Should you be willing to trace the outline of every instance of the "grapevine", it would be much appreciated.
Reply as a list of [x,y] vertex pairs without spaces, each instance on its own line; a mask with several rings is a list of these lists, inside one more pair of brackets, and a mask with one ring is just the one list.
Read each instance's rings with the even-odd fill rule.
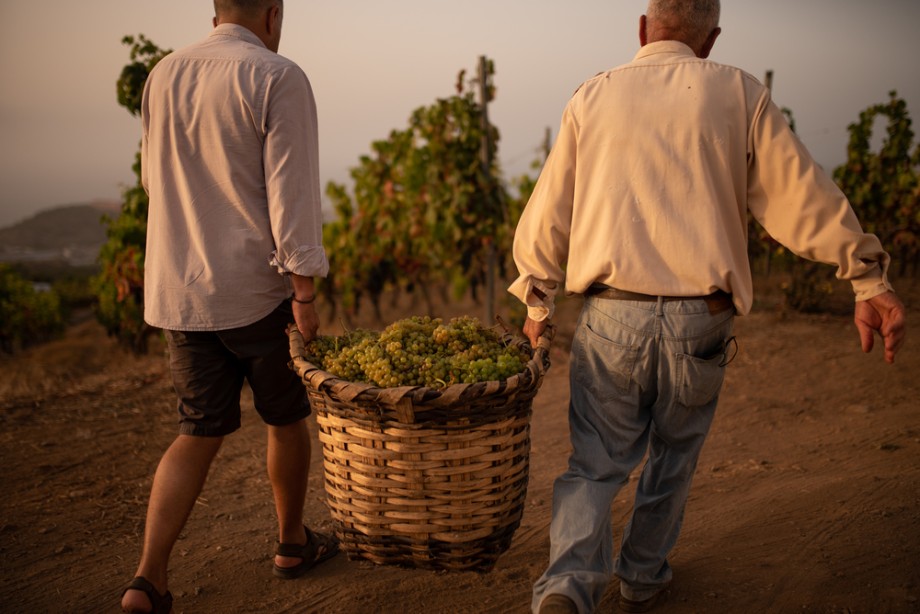
[[[834,170],[834,178],[852,204],[866,230],[877,235],[896,263],[896,270],[903,275],[920,270],[920,145],[915,145],[911,118],[905,101],[893,90],[889,95],[889,101],[871,106],[861,113],[858,121],[848,125],[849,137],[847,162]],[[875,137],[874,133],[881,120],[887,120],[884,136]],[[873,141],[881,141],[880,146],[873,147]]]
[[[508,217],[509,196],[499,177],[499,169],[495,163],[484,169],[480,158],[483,140],[482,110],[472,85],[459,76],[456,94],[411,112],[407,129],[391,131],[387,139],[373,142],[370,153],[361,157],[359,166],[351,170],[352,194],[343,185],[329,182],[325,191],[335,212],[335,219],[324,226],[324,241],[330,260],[330,276],[321,282],[323,294],[347,313],[356,313],[363,298],[369,300],[379,315],[379,299],[385,290],[421,294],[430,315],[434,312],[430,288],[452,287],[458,296],[485,283],[488,260],[488,243],[494,244],[500,254],[509,254],[514,220]],[[490,123],[486,129],[491,161],[496,158],[499,131]],[[502,274],[507,262],[499,261]]]
[[521,372],[529,358],[520,347],[506,342],[495,330],[483,327],[477,318],[469,316],[456,317],[446,323],[440,318],[413,316],[392,323],[380,332],[357,328],[341,336],[319,336],[306,345],[307,354],[314,363],[336,376],[349,381],[370,383],[379,387],[424,386],[440,389],[452,384],[502,380]]
[[[97,320],[104,326],[109,334],[139,353],[146,352],[148,335],[154,331],[143,320],[143,279],[148,200],[142,181],[141,156],[137,151],[132,169],[136,179],[135,184],[124,189],[121,210],[117,218],[106,217],[107,229],[107,241],[100,250],[99,259],[102,271],[91,281],[98,300],[95,308]],[[127,36],[121,41],[130,47],[130,63],[124,67],[116,83],[117,101],[134,117],[140,114],[142,94],[147,77],[157,62],[172,50],[159,48],[142,34],[137,37]]]

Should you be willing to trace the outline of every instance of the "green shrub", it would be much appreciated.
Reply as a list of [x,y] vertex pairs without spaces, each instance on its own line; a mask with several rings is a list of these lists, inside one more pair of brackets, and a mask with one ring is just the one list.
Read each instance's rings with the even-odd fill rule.
[[44,291],[37,291],[31,282],[25,279],[7,265],[0,264],[0,351],[11,353],[24,347],[55,338],[63,332],[65,325],[60,298],[54,290]]

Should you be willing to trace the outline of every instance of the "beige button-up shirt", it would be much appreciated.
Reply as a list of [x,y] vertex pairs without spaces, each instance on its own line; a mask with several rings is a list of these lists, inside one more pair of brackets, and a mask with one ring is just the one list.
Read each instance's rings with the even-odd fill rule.
[[645,45],[630,63],[595,76],[578,89],[565,108],[559,134],[517,228],[513,252],[520,275],[508,290],[527,305],[529,317],[540,321],[552,315],[554,297],[561,289],[570,294],[582,293],[595,282],[624,290],[654,295],[701,296],[720,289],[732,294],[739,315],[750,312],[754,290],[747,251],[747,210],[779,241],[800,256],[838,266],[837,277],[851,282],[858,300],[865,300],[890,289],[886,274],[889,260],[876,236],[864,233],[845,196],[806,151],[763,85],[740,69],[697,58],[683,42],[665,41]]
[[147,79],[142,106],[142,182],[150,197],[145,268],[145,320],[154,327],[178,330],[222,330],[250,324],[269,314],[292,292],[285,272],[311,277],[327,275],[328,263],[323,246],[316,107],[308,77],[295,63],[267,49],[256,35],[240,25],[221,24],[204,40],[161,59]]

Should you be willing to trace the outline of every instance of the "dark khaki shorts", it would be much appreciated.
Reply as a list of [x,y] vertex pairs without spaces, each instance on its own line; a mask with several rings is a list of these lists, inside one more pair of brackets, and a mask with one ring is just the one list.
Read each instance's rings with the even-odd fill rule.
[[286,300],[273,312],[261,320],[241,328],[218,331],[164,331],[168,345],[170,370],[178,399],[179,429],[181,434],[200,436],[225,436],[241,427],[240,397],[244,381],[248,382],[253,394],[254,405],[266,425],[282,426],[299,421],[310,414],[305,388],[298,375],[289,368],[290,355],[286,326],[293,321],[290,305]]

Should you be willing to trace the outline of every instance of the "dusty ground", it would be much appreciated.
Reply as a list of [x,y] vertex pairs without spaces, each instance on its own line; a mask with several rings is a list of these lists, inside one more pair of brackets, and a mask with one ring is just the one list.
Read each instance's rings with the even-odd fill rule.
[[[696,476],[683,532],[671,559],[676,576],[662,612],[920,612],[920,342],[915,329],[894,367],[884,364],[879,351],[863,356],[848,315],[790,315],[768,299],[736,324],[741,351],[729,370],[720,408]],[[174,436],[173,400],[160,345],[147,357],[135,357],[117,348],[92,321],[73,326],[64,340],[0,361],[0,479],[0,609],[4,612],[113,612],[137,562],[147,495],[156,461]],[[270,574],[275,522],[264,463],[264,430],[249,410],[242,430],[226,441],[187,529],[174,550],[171,580],[176,612],[365,612],[432,613],[527,612],[532,584],[546,565],[552,481],[567,461],[567,349],[578,301],[572,298],[562,306],[552,365],[534,405],[528,504],[512,545],[489,574],[425,571],[353,561],[342,555],[297,581],[275,580]],[[320,448],[315,446],[306,522],[329,530],[329,514],[323,503]],[[920,322],[920,283],[900,283],[914,327]],[[623,489],[611,515],[618,535],[628,512],[632,489]],[[611,589],[601,611],[617,611]]]

